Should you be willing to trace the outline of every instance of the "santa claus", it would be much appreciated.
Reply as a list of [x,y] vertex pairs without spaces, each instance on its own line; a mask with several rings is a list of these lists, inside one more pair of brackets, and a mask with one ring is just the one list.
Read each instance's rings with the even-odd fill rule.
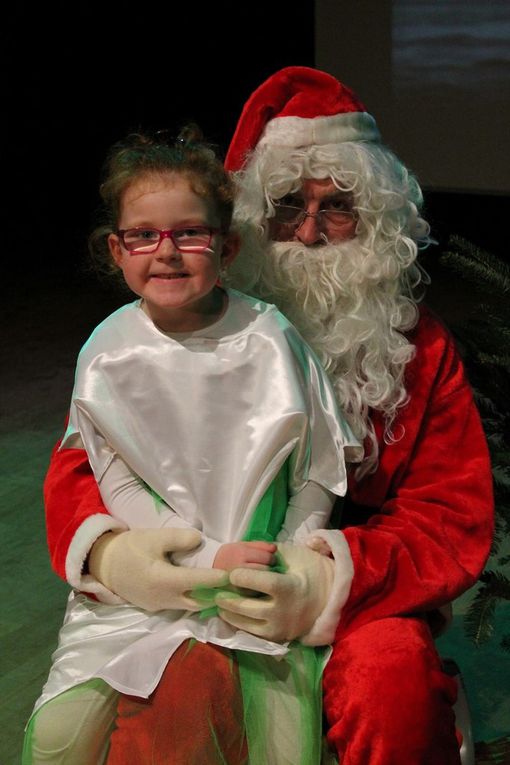
[[[352,567],[352,578],[335,633],[333,654],[324,672],[325,708],[329,729],[327,737],[343,763],[458,763],[451,706],[455,690],[443,672],[428,629],[449,602],[473,584],[487,558],[492,530],[491,476],[485,440],[460,359],[447,330],[422,302],[428,280],[416,257],[430,242],[429,227],[421,217],[422,194],[416,179],[381,141],[375,121],[352,91],[323,71],[291,66],[272,76],[256,90],[245,105],[226,159],[227,168],[237,173],[239,190],[237,217],[247,245],[229,277],[233,284],[275,303],[286,313],[319,355],[334,384],[340,404],[367,453],[363,462],[351,475],[349,498],[339,535],[349,544],[344,568]],[[232,623],[268,635],[254,604],[247,602],[222,616]]]

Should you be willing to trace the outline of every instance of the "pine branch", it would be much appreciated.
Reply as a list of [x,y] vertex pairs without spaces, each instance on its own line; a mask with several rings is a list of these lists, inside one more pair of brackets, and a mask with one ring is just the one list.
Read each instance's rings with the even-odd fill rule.
[[460,342],[463,350],[463,356],[483,366],[491,365],[502,367],[505,371],[510,372],[510,354],[508,350],[510,343],[510,332],[504,331],[498,332],[497,326],[489,322],[482,324],[478,321],[471,320],[461,325],[453,326],[452,330]]
[[[495,568],[484,572],[480,578],[481,584],[464,618],[466,635],[478,646],[490,639],[494,632],[494,619],[497,606],[502,600],[510,600],[510,579],[500,570],[510,561],[510,555],[496,558],[510,531],[510,395],[510,301],[507,296],[510,291],[510,268],[507,263],[459,236],[451,236],[446,251],[440,255],[439,262],[443,267],[477,288],[472,291],[467,318],[450,324],[479,408],[491,456],[496,510],[495,530],[491,552],[491,561]],[[510,645],[510,637],[505,636],[502,645]]]
[[495,464],[497,465],[493,465],[492,471],[496,487],[499,486],[507,489],[510,488],[510,467],[507,465],[499,465]]
[[505,536],[510,535],[510,506],[503,501],[499,502],[498,500],[497,505],[497,517],[498,521],[501,525],[502,531]]
[[477,350],[475,358],[482,366],[488,366],[501,367],[507,371],[510,371],[510,354],[505,352],[497,353],[499,352],[488,353],[487,351]]
[[449,249],[440,255],[439,260],[443,264],[489,293],[493,291],[499,294],[504,294],[510,291],[510,268],[504,261],[474,245],[466,239],[453,234],[449,239]]
[[494,617],[497,604],[501,599],[510,600],[510,579],[499,571],[487,570],[480,578],[482,584],[466,613],[464,619],[465,632],[477,647],[491,638],[494,631]]
[[492,636],[494,631],[493,620],[497,603],[497,598],[493,596],[486,596],[482,589],[480,589],[468,609],[464,617],[464,626],[467,637],[478,647],[489,640]]
[[[504,451],[505,445],[504,435],[498,429],[499,422],[496,420],[490,420],[485,416],[484,421],[486,435],[489,447],[502,456],[506,453]],[[478,408],[482,411],[484,410],[484,405],[477,399]],[[487,400],[492,404],[494,403]]]
[[506,736],[490,742],[476,742],[475,747],[476,765],[507,765],[510,761],[510,736]]
[[493,595],[510,601],[510,580],[506,575],[499,571],[487,570],[481,575],[480,580],[483,584],[483,588],[489,595]]

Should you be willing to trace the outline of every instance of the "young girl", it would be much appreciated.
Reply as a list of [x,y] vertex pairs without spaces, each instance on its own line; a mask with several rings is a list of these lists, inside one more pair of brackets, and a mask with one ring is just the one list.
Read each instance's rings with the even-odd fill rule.
[[[79,354],[68,427],[60,449],[85,448],[109,515],[92,517],[73,538],[69,578],[73,587],[50,674],[28,727],[23,763],[103,763],[109,736],[116,719],[108,763],[155,762],[152,740],[150,753],[129,740],[129,719],[139,699],[154,699],[162,672],[178,666],[182,652],[196,651],[198,671],[187,694],[199,710],[201,673],[218,673],[218,709],[190,721],[190,710],[176,700],[175,727],[158,746],[165,762],[229,763],[316,762],[319,750],[300,736],[311,718],[320,731],[320,707],[309,699],[319,694],[322,656],[312,649],[273,643],[228,626],[216,613],[213,600],[220,586],[228,591],[228,571],[240,567],[269,568],[280,562],[274,540],[302,543],[311,531],[326,526],[334,498],[346,493],[345,449],[350,460],[361,458],[359,447],[337,411],[331,386],[314,355],[275,307],[220,286],[221,275],[236,256],[239,242],[230,228],[233,200],[231,181],[214,155],[189,128],[173,147],[138,134],[113,147],[101,191],[109,220],[90,239],[95,250],[103,244],[137,300],[117,310],[97,327]],[[225,735],[222,702],[238,673],[245,709],[239,739]],[[169,598],[164,585],[169,575],[177,577],[194,566],[186,597]],[[148,568],[147,559],[180,546],[180,551]],[[180,545],[164,547],[165,534],[181,529]],[[277,717],[285,709],[290,719],[290,732]],[[229,649],[229,678],[221,661]],[[242,703],[233,696],[225,707]]]

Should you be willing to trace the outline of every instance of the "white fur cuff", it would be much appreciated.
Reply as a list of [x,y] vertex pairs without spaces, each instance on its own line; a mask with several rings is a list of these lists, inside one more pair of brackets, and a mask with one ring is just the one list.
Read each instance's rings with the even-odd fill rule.
[[342,609],[348,598],[354,573],[354,567],[348,544],[341,531],[320,529],[310,534],[307,543],[318,537],[325,542],[334,559],[335,566],[333,583],[328,601],[324,609],[309,632],[300,638],[301,643],[312,646],[332,644],[340,618]]
[[71,542],[66,559],[66,579],[73,588],[81,592],[92,593],[102,602],[111,605],[122,604],[126,602],[109,590],[90,574],[82,574],[83,567],[87,557],[95,541],[103,534],[114,529],[127,529],[126,525],[118,521],[108,514],[98,513],[87,518],[77,530]]

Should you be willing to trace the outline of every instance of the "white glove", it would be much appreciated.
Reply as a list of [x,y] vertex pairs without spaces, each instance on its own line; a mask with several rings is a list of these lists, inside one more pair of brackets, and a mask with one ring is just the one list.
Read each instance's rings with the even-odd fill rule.
[[263,638],[276,641],[290,641],[308,633],[328,602],[334,578],[335,565],[333,560],[316,552],[305,546],[297,546],[287,543],[280,543],[277,548],[287,568],[285,573],[266,572],[249,569],[235,569],[230,574],[230,583],[236,587],[255,591],[263,594],[258,597],[231,598],[223,593],[215,597],[221,618],[231,625]]
[[161,528],[157,529],[137,529],[104,533],[94,544],[89,557],[89,572],[100,582],[110,590],[131,604],[149,611],[168,609],[200,610],[203,606],[190,596],[189,592],[196,587],[220,587],[228,584],[228,573],[218,569],[193,569],[174,565],[170,559],[170,553],[190,550],[200,545],[201,535],[197,529],[181,529]]

